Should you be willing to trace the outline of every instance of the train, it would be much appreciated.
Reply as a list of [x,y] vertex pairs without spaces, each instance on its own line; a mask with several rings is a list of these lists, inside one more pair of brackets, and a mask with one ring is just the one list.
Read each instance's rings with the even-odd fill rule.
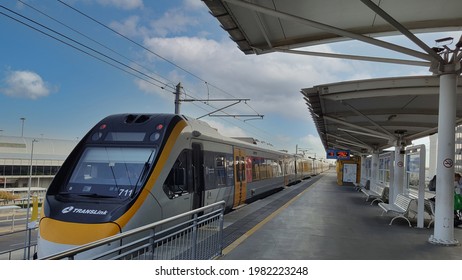
[[177,114],[131,114],[111,115],[101,120],[83,137],[66,159],[47,190],[42,208],[37,243],[37,257],[41,258],[192,210],[223,200],[226,204],[226,211],[230,211],[265,195],[306,177],[322,172],[329,167],[326,163],[262,147],[254,142],[225,137],[205,122]]

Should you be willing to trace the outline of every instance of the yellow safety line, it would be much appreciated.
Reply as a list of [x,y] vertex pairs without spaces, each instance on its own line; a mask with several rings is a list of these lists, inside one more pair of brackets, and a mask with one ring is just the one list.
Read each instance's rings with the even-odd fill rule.
[[291,204],[298,199],[306,192],[311,189],[316,185],[318,184],[320,180],[314,183],[314,184],[303,191],[289,201],[267,217],[244,234],[232,243],[222,250],[222,255],[225,255],[229,253],[233,250],[263,226],[284,210]]

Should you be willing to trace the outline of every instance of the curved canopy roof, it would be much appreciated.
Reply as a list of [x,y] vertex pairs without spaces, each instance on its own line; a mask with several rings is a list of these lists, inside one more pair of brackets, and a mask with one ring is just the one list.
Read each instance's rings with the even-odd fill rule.
[[[310,88],[302,89],[302,93],[313,119],[325,148],[348,149],[358,153],[384,149],[395,145],[400,135],[403,141],[407,142],[436,133],[438,127],[439,77],[435,76],[417,76],[413,77],[388,78],[364,80],[320,85]],[[457,123],[462,124],[462,80],[459,79],[457,90],[459,97],[457,103]]]
[[[327,54],[299,51],[294,49],[306,46],[315,45],[350,39],[357,40],[406,54],[414,58],[411,60],[389,59],[355,56],[345,54],[347,58],[418,65],[428,65],[432,62],[440,61],[440,57],[433,50],[418,39],[414,33],[448,30],[462,30],[462,0],[408,0],[404,1],[396,0],[289,0],[203,0],[210,10],[242,51],[246,54],[259,54],[269,52],[292,52],[300,54],[335,57],[346,57],[338,54]],[[417,45],[419,50],[410,49],[373,38],[375,37],[394,34],[402,34],[406,36]]]

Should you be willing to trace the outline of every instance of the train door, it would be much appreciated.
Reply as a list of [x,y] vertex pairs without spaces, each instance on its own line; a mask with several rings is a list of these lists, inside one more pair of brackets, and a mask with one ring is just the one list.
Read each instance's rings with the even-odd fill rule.
[[[193,202],[194,194],[192,190],[193,181],[192,177],[193,173],[191,166],[192,162],[191,150],[183,150],[178,156],[171,168],[163,184],[162,189],[168,197],[169,201],[165,203],[160,203],[161,207],[162,219],[181,214],[191,210],[193,206]],[[169,223],[163,226],[163,228],[167,228],[175,223]]]
[[201,208],[204,204],[204,167],[203,169],[204,154],[200,144],[196,143],[192,143],[193,157],[192,161],[193,179],[193,209]]
[[245,151],[236,147],[234,150],[234,183],[235,187],[234,192],[234,202],[233,207],[236,207],[244,203],[246,199],[246,192],[247,186],[245,172],[246,174],[245,163]]

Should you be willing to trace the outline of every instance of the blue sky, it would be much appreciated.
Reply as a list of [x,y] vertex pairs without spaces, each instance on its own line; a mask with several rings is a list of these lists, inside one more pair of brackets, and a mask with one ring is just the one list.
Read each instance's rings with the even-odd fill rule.
[[[247,121],[231,118],[206,117],[202,118],[227,136],[250,136],[272,144],[277,148],[294,152],[296,145],[318,155],[324,152],[316,130],[299,89],[326,83],[369,78],[430,74],[426,68],[282,54],[244,55],[220,27],[218,21],[209,14],[206,6],[199,0],[68,0],[64,2],[125,36],[128,40],[56,0],[10,0],[1,2],[0,12],[19,18],[6,8],[42,24],[82,44],[63,39],[79,48],[90,47],[84,50],[107,61],[101,54],[113,58],[108,61],[125,71],[103,62],[0,14],[0,135],[20,136],[22,124],[20,118],[24,117],[24,136],[69,139],[81,138],[94,124],[107,115],[127,112],[160,113],[174,113],[173,89],[180,81],[188,98],[251,98],[247,104],[242,103],[225,111],[232,114],[264,114],[263,120]],[[338,50],[366,55],[384,55],[384,51],[357,43],[345,42],[326,46],[317,46],[315,50],[334,52]],[[181,113],[193,117],[201,117],[226,103],[182,103]],[[430,42],[444,35],[427,34],[423,37]],[[137,68],[136,77],[125,72],[132,72]],[[402,41],[400,37],[393,37],[388,40]],[[21,20],[35,26],[26,19]]]

